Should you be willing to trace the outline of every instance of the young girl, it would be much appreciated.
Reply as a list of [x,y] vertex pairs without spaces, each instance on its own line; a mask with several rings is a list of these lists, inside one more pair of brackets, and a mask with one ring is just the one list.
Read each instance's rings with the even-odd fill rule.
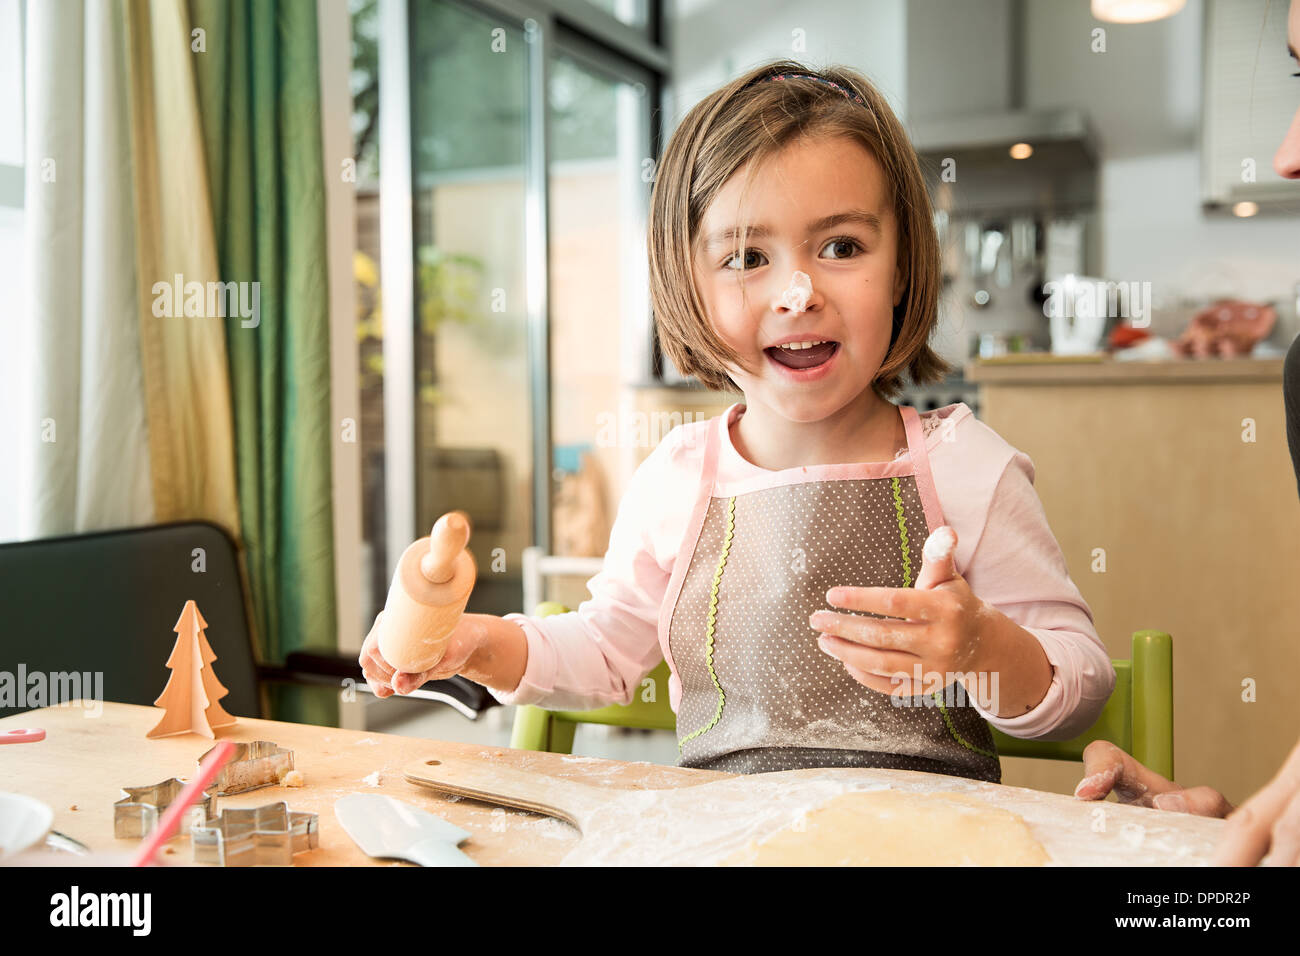
[[[630,702],[661,657],[667,661],[682,765],[745,773],[816,767],[891,767],[1001,780],[989,724],[1019,737],[1067,739],[1092,725],[1114,685],[1114,671],[1032,488],[1033,464],[957,403],[924,416],[893,403],[905,371],[919,384],[940,380],[948,368],[927,344],[936,319],[940,254],[918,159],[886,101],[861,75],[841,68],[812,73],[793,61],[776,61],[739,78],[695,105],[667,146],[654,188],[649,233],[652,296],[660,341],[680,372],[745,397],[716,419],[676,427],[638,468],[618,512],[601,572],[587,582],[592,596],[573,612],[548,618],[464,614],[442,663],[426,674],[396,674],[378,654],[373,630],[360,658],[369,681],[381,697],[458,673],[490,687],[498,702],[577,710]],[[953,554],[921,546],[940,526]]]

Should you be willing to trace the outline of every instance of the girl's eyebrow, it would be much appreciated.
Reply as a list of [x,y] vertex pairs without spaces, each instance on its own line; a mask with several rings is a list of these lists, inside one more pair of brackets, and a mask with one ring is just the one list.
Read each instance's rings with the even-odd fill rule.
[[1288,44],[1287,49],[1287,53],[1293,58],[1300,62],[1300,53],[1298,53],[1294,46]]
[[[881,218],[877,215],[860,209],[855,209],[829,215],[809,222],[806,231],[809,236],[842,223],[851,222],[862,226],[878,235],[882,232]],[[735,239],[741,235],[741,226],[732,226],[714,232],[705,240],[705,248],[710,249]],[[765,224],[752,224],[747,231],[751,237],[760,238],[771,235],[772,229]]]

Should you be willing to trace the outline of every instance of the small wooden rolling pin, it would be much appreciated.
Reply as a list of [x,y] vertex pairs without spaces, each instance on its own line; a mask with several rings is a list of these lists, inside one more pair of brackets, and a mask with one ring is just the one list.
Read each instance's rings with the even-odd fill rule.
[[461,617],[476,579],[476,564],[466,546],[470,535],[468,517],[463,512],[448,512],[436,522],[430,535],[416,541],[406,549],[396,569],[379,627],[378,648],[383,658],[399,672],[420,673],[434,667],[443,656],[451,634]]

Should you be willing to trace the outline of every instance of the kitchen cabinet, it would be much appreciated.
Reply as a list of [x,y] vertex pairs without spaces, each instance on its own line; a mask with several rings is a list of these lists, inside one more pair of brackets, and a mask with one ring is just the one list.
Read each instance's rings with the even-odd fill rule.
[[[1211,784],[1237,804],[1271,777],[1300,734],[1300,697],[1288,682],[1300,666],[1300,504],[1287,446],[1281,385],[1282,359],[1122,362],[1043,366],[969,365],[966,375],[981,386],[982,420],[1035,462],[1037,491],[1073,579],[1092,609],[1097,628],[1113,657],[1128,657],[1130,633],[1141,628],[1161,629],[1174,636],[1175,774],[1180,784]],[[1077,766],[1004,759],[1004,783],[1070,792],[1080,779]]]

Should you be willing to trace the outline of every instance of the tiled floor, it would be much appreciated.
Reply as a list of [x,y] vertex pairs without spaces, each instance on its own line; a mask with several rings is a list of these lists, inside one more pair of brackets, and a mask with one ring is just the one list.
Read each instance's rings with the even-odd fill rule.
[[[432,739],[468,742],[501,747],[509,745],[514,716],[514,707],[492,707],[476,720],[469,720],[453,709],[441,704],[417,700],[366,701],[367,729],[379,732]],[[645,761],[673,766],[677,765],[678,751],[675,735],[668,731],[636,730],[580,723],[575,731],[574,754],[626,761]]]

